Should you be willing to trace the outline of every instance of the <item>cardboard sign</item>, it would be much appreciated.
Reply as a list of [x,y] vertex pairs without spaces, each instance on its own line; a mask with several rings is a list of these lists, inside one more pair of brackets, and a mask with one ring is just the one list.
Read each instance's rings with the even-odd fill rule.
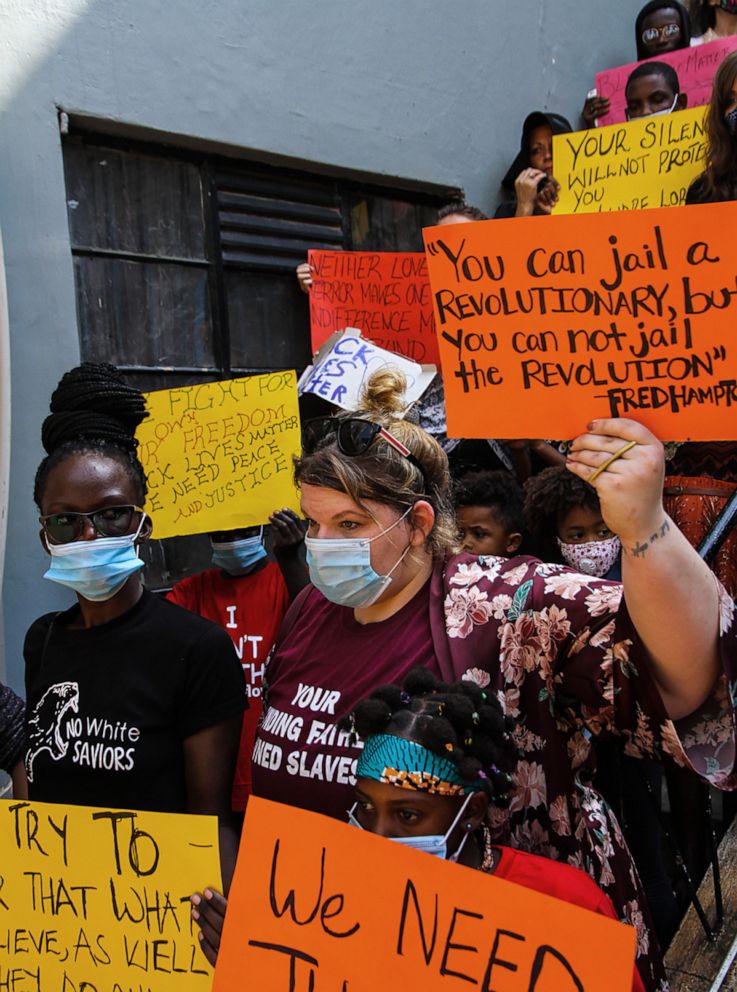
[[358,328],[365,337],[386,350],[400,354],[418,363],[438,363],[438,358],[425,256],[421,253],[309,251],[308,260],[313,270],[313,281],[310,293],[310,312],[313,350],[317,351],[333,333],[348,327]]
[[141,989],[162,992],[210,992],[212,971],[199,948],[195,925],[191,923],[189,895],[220,883],[217,818],[211,817],[152,813],[5,800],[0,804],[0,989],[26,992],[124,992]]
[[553,136],[554,173],[561,186],[560,197],[554,213],[563,214],[634,210],[683,205],[689,185],[703,172],[705,155],[704,108],[695,108],[657,117],[644,118],[627,123],[598,129]]
[[506,992],[580,989],[590,992],[602,989],[602,967],[605,960],[607,992],[629,992],[632,986],[636,931],[615,921],[475,870],[456,865],[326,817],[254,798],[250,800],[214,981],[214,992],[228,992],[246,986],[265,992],[314,989],[335,992],[370,992],[375,989],[456,992],[460,989],[502,989]]
[[680,92],[687,95],[689,109],[706,105],[710,101],[713,76],[724,57],[737,49],[737,35],[714,40],[707,43],[662,54],[649,59],[596,73],[596,87],[598,95],[610,99],[610,108],[608,113],[597,119],[597,126],[604,126],[626,122],[626,109],[625,88],[630,75],[637,66],[653,61],[666,63],[675,70],[679,80]]
[[737,267],[733,247],[737,203],[717,204],[602,216],[517,218],[424,230],[441,352],[449,434],[455,437],[548,438],[567,439],[578,435],[592,417],[628,417],[641,422],[663,440],[720,440],[737,438],[737,347],[734,330],[737,307]]
[[301,436],[295,372],[287,371],[146,393],[149,416],[138,428],[139,454],[149,482],[146,509],[154,522],[154,537],[163,538],[264,524],[275,509],[285,507],[299,510],[299,502],[292,476],[292,458],[300,452]]
[[351,328],[332,336],[318,353],[313,366],[307,368],[300,379],[298,389],[300,394],[307,392],[320,396],[345,410],[352,411],[360,408],[364,385],[376,370],[388,367],[396,368],[406,376],[407,384],[404,399],[406,408],[418,399],[429,385],[437,371],[435,366],[421,366],[397,354],[382,349],[361,336],[360,331]]

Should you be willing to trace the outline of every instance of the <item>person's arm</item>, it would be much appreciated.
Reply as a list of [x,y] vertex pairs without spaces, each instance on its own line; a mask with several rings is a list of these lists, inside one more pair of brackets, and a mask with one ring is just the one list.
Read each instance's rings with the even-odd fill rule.
[[202,893],[196,893],[191,896],[192,907],[192,917],[200,928],[199,937],[201,950],[210,964],[215,967],[218,956],[227,905],[227,900],[218,890],[207,889]]
[[581,117],[587,130],[596,127],[597,118],[606,115],[609,111],[610,107],[610,103],[609,99],[595,95],[587,97],[581,113]]
[[308,262],[302,262],[296,268],[296,274],[299,286],[304,293],[309,294],[313,281],[313,275],[311,267]]
[[517,439],[504,441],[509,453],[517,480],[521,485],[531,476],[533,471],[531,457],[533,453],[544,463],[546,467],[554,465],[565,465],[565,457],[553,445],[542,439]]
[[28,782],[24,763],[20,759],[11,771],[11,778],[13,785],[13,798],[25,800],[28,799]]
[[309,582],[309,577],[302,555],[306,525],[294,511],[285,508],[272,514],[270,520],[273,538],[272,550],[287,587],[290,603],[296,596]]
[[515,181],[516,210],[515,217],[533,216],[535,210],[539,183],[547,174],[538,169],[527,168],[518,175]]
[[664,463],[662,444],[645,427],[628,419],[601,419],[589,424],[589,431],[571,442],[567,467],[587,482],[593,471],[632,440],[636,444],[599,475],[594,483],[606,525],[619,536],[623,547],[622,566],[624,597],[632,622],[648,654],[651,671],[671,720],[679,720],[694,712],[708,697],[720,672],[717,647],[720,624],[720,601],[717,582],[711,571],[665,513],[662,502]]
[[231,809],[231,793],[238,752],[242,722],[242,718],[237,716],[200,731],[187,738],[183,741],[188,813],[217,815],[219,823],[220,857],[224,891],[228,892],[235,866],[239,840]]

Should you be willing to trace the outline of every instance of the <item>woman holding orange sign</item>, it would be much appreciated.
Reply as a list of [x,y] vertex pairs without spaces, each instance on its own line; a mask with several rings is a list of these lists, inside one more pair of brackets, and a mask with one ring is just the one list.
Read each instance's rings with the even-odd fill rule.
[[617,737],[632,756],[669,757],[722,787],[733,788],[733,732],[727,680],[735,681],[735,607],[662,509],[663,451],[655,436],[630,420],[598,420],[571,444],[568,469],[596,486],[606,524],[623,541],[623,586],[524,557],[506,559],[457,555],[446,457],[433,438],[398,415],[403,383],[389,370],[370,378],[361,413],[334,417],[306,427],[303,453],[296,470],[309,527],[306,541],[312,586],[299,596],[286,618],[267,675],[267,698],[254,753],[254,794],[341,818],[349,802],[359,750],[337,723],[380,684],[401,682],[409,670],[420,664],[445,681],[468,680],[497,695],[515,724],[514,740],[523,753],[515,772],[516,789],[508,809],[490,812],[491,836],[521,849],[585,868],[610,896],[620,916],[638,926],[640,963],[648,988],[657,989],[661,977],[633,866],[617,823],[592,786],[594,736]]

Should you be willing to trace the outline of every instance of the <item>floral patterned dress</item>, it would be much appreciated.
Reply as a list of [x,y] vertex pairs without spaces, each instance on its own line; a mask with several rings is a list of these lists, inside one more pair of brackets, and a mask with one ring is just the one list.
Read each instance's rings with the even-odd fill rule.
[[496,692],[507,714],[517,721],[516,740],[522,754],[516,772],[516,792],[508,810],[493,810],[490,825],[494,840],[585,869],[609,895],[622,920],[638,928],[638,967],[648,990],[667,990],[659,954],[647,927],[643,893],[629,851],[613,814],[591,784],[594,767],[592,738],[615,735],[629,756],[671,760],[693,770],[719,788],[733,789],[737,784],[733,768],[735,752],[734,701],[737,694],[737,626],[733,601],[721,590],[721,642],[722,673],[709,700],[700,710],[676,724],[669,720],[622,599],[622,585],[578,574],[563,566],[546,564],[527,558],[506,559],[460,555],[437,568],[432,581],[430,609],[434,645],[443,676],[449,680],[462,677]]

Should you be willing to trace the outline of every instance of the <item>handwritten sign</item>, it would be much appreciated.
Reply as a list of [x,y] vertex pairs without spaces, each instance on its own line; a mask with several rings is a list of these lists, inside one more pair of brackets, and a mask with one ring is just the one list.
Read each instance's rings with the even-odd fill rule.
[[576,988],[592,992],[602,988],[602,961],[606,960],[606,988],[611,992],[631,990],[636,931],[613,920],[472,869],[457,865],[325,817],[259,799],[250,799],[214,982],[214,992],[233,992],[247,974],[249,986],[267,992],[308,989],[362,992],[379,989],[453,992],[461,988],[502,989],[506,992]]
[[713,76],[724,57],[737,49],[737,35],[714,40],[708,43],[659,55],[640,63],[634,63],[596,73],[596,87],[598,95],[610,99],[610,108],[608,113],[597,119],[598,127],[625,122],[626,118],[626,105],[625,90],[627,81],[632,71],[639,65],[654,61],[666,63],[675,70],[679,80],[680,92],[687,94],[689,109],[707,105],[711,96]]
[[361,336],[360,332],[352,328],[329,339],[317,355],[315,365],[308,368],[300,379],[299,393],[313,393],[346,410],[352,411],[360,408],[364,385],[375,371],[389,367],[398,369],[405,375],[407,386],[404,396],[405,408],[409,406],[421,396],[436,374],[435,366],[421,366],[397,354],[382,349]]
[[213,817],[136,812],[5,800],[0,804],[0,989],[22,992],[123,992],[142,989],[158,992],[210,992],[212,970],[201,953],[190,915],[189,895],[220,882],[217,819]]
[[560,197],[554,213],[562,214],[633,210],[682,205],[690,184],[703,172],[705,152],[704,108],[694,108],[659,117],[642,118],[625,124],[553,136],[553,153],[556,177],[561,184]]
[[737,350],[733,332],[737,307],[737,268],[733,248],[737,202],[593,217],[540,217],[426,229],[425,235],[441,353],[449,435],[456,437],[535,437],[572,438],[594,417],[630,417],[643,423],[663,440],[717,440],[737,437]]
[[264,524],[275,508],[288,507],[298,510],[299,503],[292,477],[292,458],[300,452],[301,437],[295,372],[289,371],[147,393],[146,402],[150,415],[138,428],[139,453],[149,482],[146,509],[154,521],[156,538],[162,538]]
[[313,350],[317,350],[334,332],[349,327],[359,328],[363,335],[385,350],[397,353],[419,363],[438,363],[438,358],[425,256],[419,253],[309,251],[308,259],[313,271],[313,282],[310,294],[310,310]]

